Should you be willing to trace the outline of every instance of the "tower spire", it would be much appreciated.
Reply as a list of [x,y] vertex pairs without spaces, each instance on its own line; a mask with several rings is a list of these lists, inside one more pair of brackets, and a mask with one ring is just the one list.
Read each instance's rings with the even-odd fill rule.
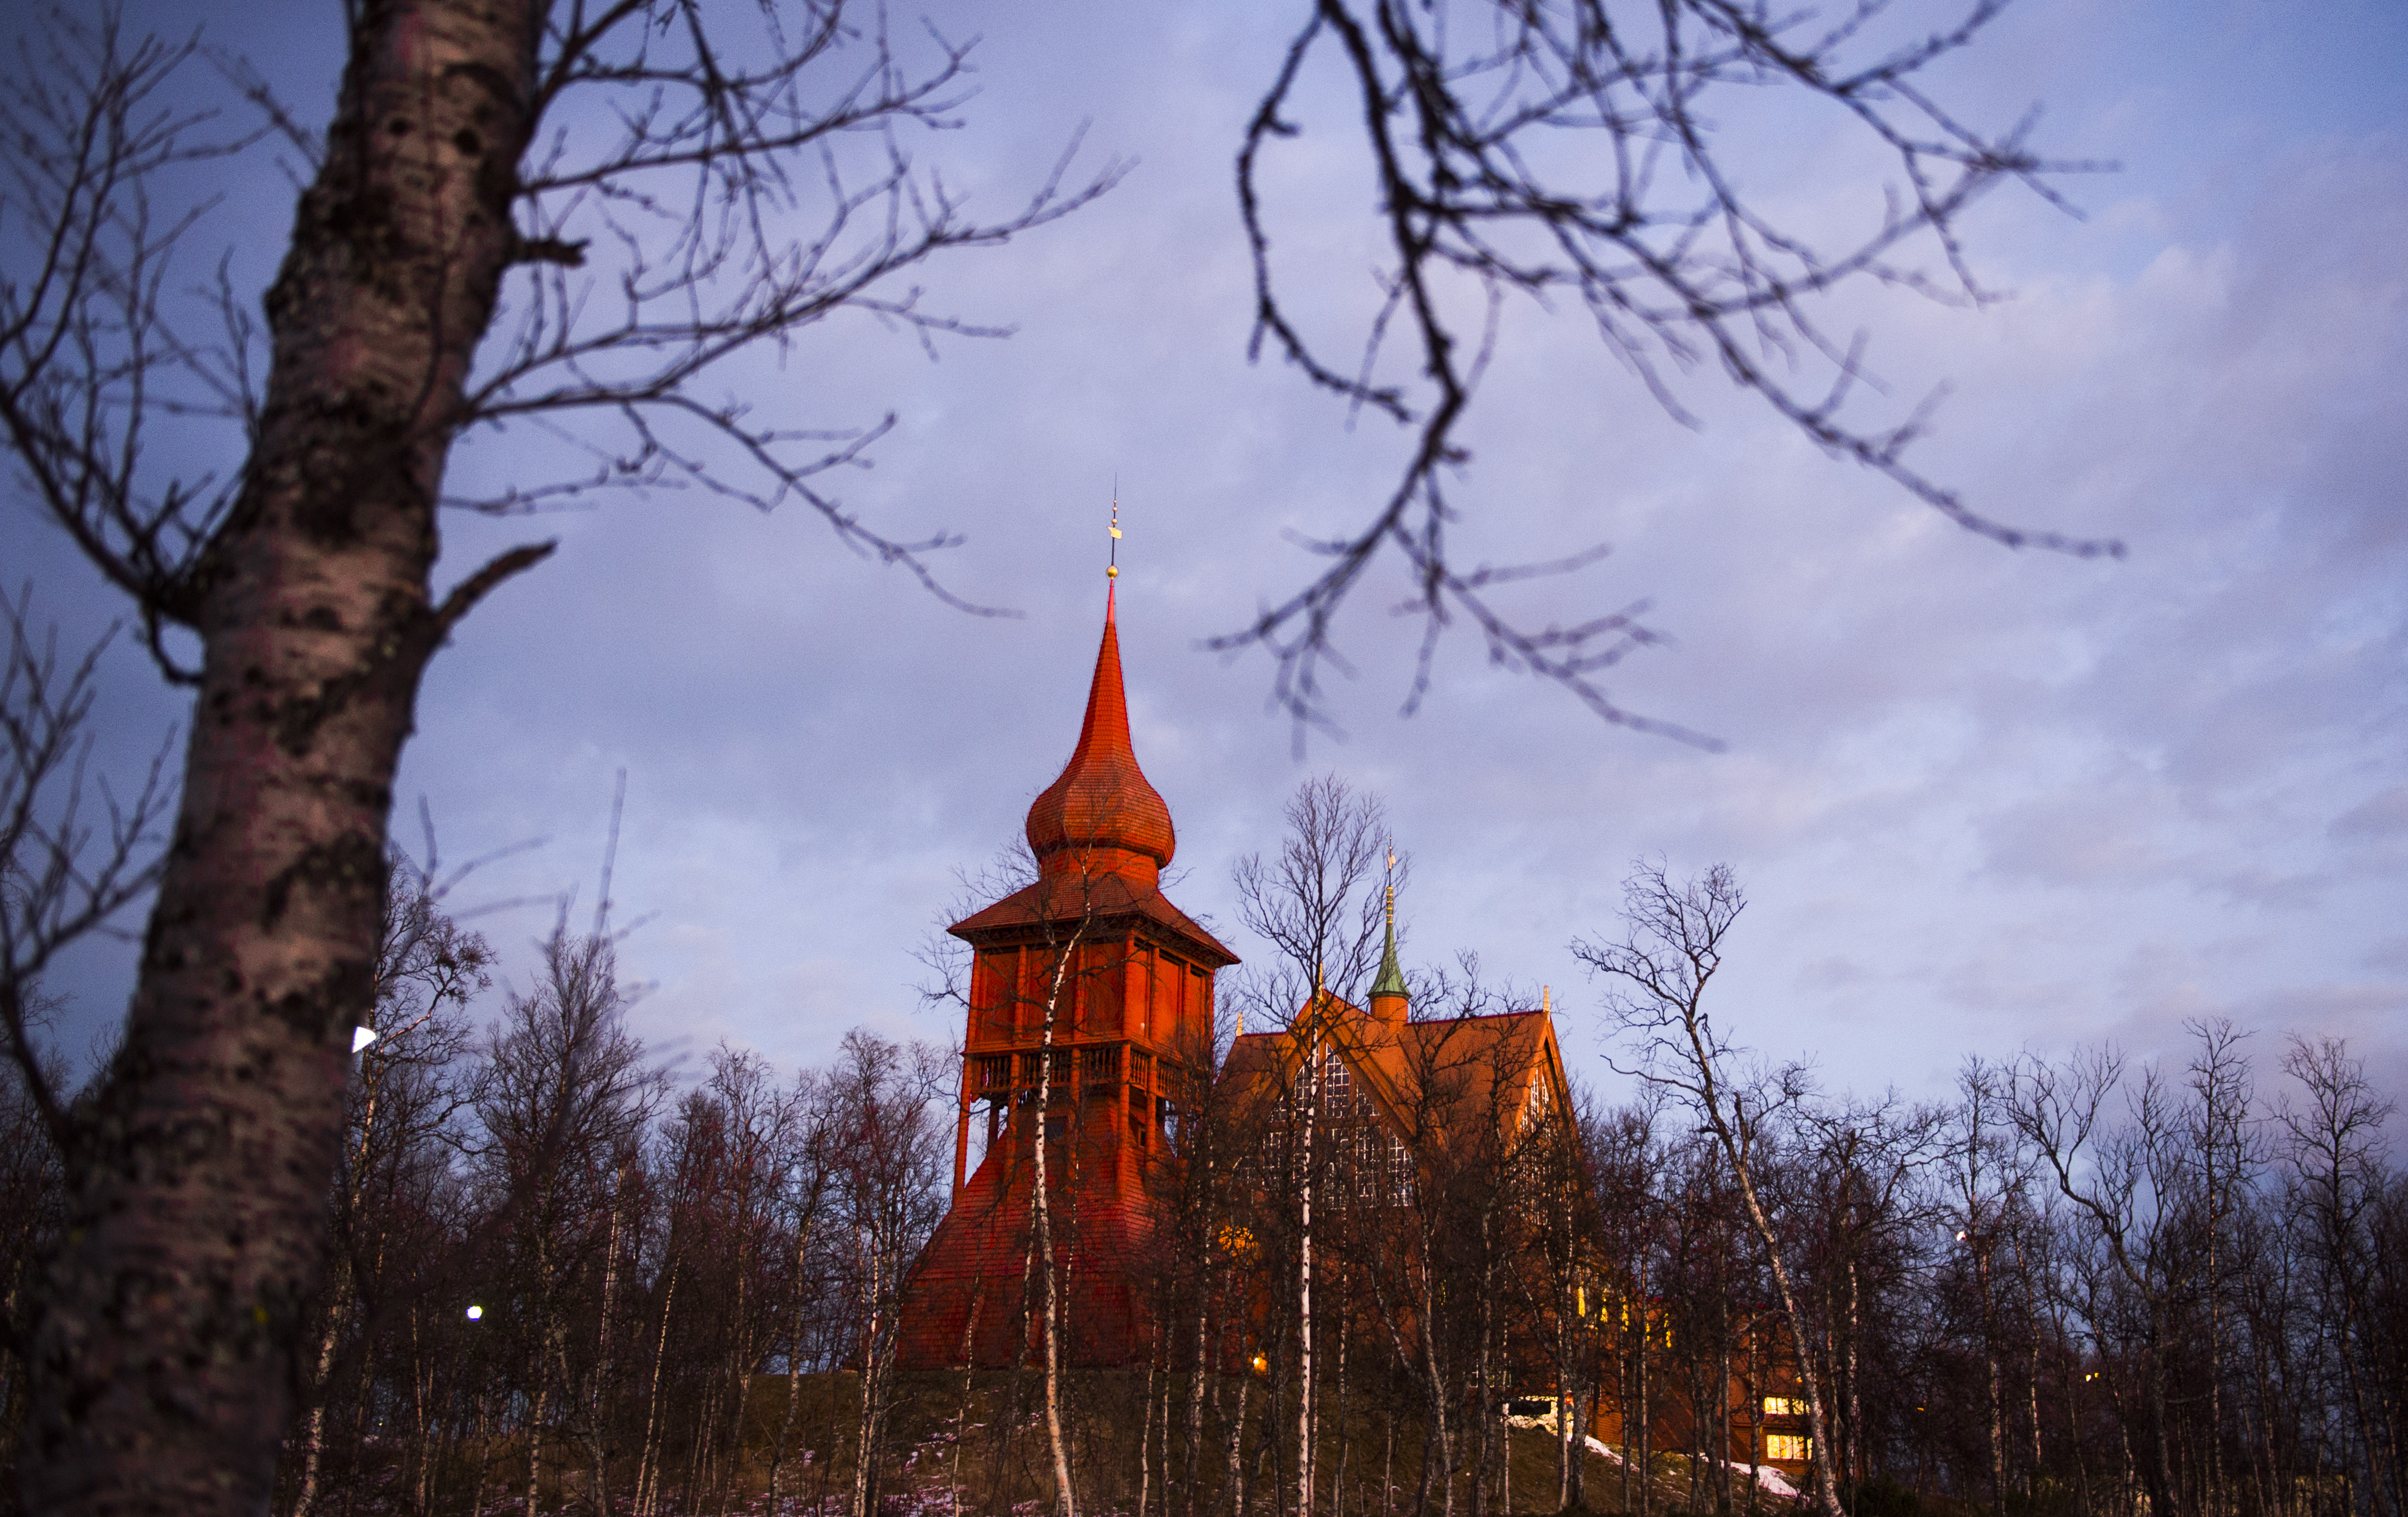
[[[1167,806],[1140,770],[1131,745],[1116,626],[1116,562],[1110,565],[1106,616],[1082,726],[1074,751],[1059,777],[1032,805],[1026,821],[1026,836],[1046,877],[1063,873],[1117,875],[1148,891],[1155,888],[1159,868],[1170,861],[1176,838]],[[1119,535],[1115,500],[1112,533],[1115,543]]]
[[1381,1003],[1390,1001],[1397,1003],[1396,1013],[1400,1020],[1409,992],[1400,969],[1396,948],[1394,872],[1396,857],[1392,845],[1387,852],[1385,894],[1385,933],[1383,956],[1378,975],[1370,989],[1369,997],[1375,1011],[1385,1012]]

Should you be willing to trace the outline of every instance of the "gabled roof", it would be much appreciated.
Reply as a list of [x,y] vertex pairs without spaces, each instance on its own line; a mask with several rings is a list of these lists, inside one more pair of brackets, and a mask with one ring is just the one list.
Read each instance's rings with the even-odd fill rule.
[[[1283,1030],[1239,1037],[1224,1065],[1222,1079],[1235,1083],[1237,1098],[1247,1105],[1273,1103],[1298,1066],[1300,1045],[1324,1041],[1341,1057],[1397,1136],[1412,1139],[1429,1118],[1444,1124],[1492,1112],[1500,1124],[1518,1120],[1527,1105],[1533,1081],[1546,1081],[1552,1095],[1561,1095],[1562,1071],[1549,1012],[1537,1010],[1397,1023],[1383,1021],[1325,991]],[[1436,1109],[1416,1114],[1424,1095],[1432,1096]]]

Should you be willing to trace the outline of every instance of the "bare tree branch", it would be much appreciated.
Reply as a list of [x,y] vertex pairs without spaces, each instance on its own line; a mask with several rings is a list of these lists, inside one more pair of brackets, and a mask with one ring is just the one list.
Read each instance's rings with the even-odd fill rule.
[[[114,633],[105,635],[70,666],[61,669],[53,627],[37,639],[28,622],[33,596],[29,586],[14,601],[0,592],[0,614],[7,623],[7,662],[0,675],[0,1024],[9,1057],[54,1141],[64,1150],[71,1137],[65,1099],[54,1086],[34,1030],[43,1003],[39,979],[67,946],[97,933],[115,933],[118,916],[156,883],[163,862],[161,827],[174,795],[165,770],[175,735],[164,738],[136,794],[122,801],[103,778],[88,773],[94,742],[88,729],[99,663]],[[87,806],[96,794],[103,815],[92,820]]]
[[[1605,721],[1711,749],[1711,738],[1623,708],[1599,679],[1628,652],[1665,640],[1640,621],[1643,605],[1574,624],[1534,627],[1492,594],[1506,571],[1461,564],[1448,537],[1462,510],[1449,494],[1470,458],[1460,436],[1493,350],[1501,303],[1516,294],[1547,310],[1576,303],[1605,346],[1674,418],[1696,426],[1672,380],[1711,362],[1833,456],[1871,469],[1966,529],[2006,546],[2120,556],[2121,544],[2007,525],[1908,465],[1904,454],[1928,427],[1929,400],[1893,423],[1859,419],[1851,399],[1870,382],[1862,334],[1841,343],[1823,328],[1817,299],[1867,281],[1956,303],[1986,303],[1961,244],[1962,213],[1991,188],[2015,181],[2064,209],[2054,178],[2102,165],[2044,159],[2027,145],[2031,117],[1993,136],[1963,122],[1917,82],[1929,66],[1974,42],[2004,0],[1972,0],[1955,26],[1885,43],[1873,37],[1887,0],[1858,0],[1835,21],[1748,0],[1669,0],[1665,3],[1316,0],[1249,124],[1235,172],[1256,281],[1252,357],[1269,347],[1319,388],[1398,423],[1412,436],[1406,459],[1380,505],[1347,533],[1307,546],[1326,563],[1307,585],[1208,646],[1267,649],[1277,663],[1273,697],[1303,729],[1328,725],[1324,665],[1345,665],[1334,643],[1335,615],[1383,553],[1398,554],[1414,593],[1398,609],[1425,625],[1407,711],[1425,698],[1436,640],[1459,619],[1477,630],[1494,665],[1557,683]],[[1366,144],[1389,262],[1375,274],[1383,295],[1354,373],[1328,360],[1290,305],[1274,248],[1268,150],[1300,135],[1297,81],[1315,50],[1335,51]],[[1740,172],[1759,145],[1717,117],[1725,97],[1772,86],[1851,122],[1887,154],[1903,189],[1852,236],[1827,244],[1776,222]],[[1398,333],[1409,345],[1411,378],[1380,378],[1383,347]],[[1517,572],[1566,573],[1603,556],[1604,548]],[[1917,266],[1917,249],[1939,253],[1944,279]]]

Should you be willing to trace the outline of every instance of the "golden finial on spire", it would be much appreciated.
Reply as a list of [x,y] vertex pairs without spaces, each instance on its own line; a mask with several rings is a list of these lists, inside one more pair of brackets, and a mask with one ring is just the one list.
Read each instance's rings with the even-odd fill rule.
[[1117,520],[1117,478],[1115,477],[1111,500],[1110,534],[1111,545],[1111,556],[1108,566],[1108,579],[1117,579],[1116,556],[1118,541],[1123,535]]
[[1551,987],[1542,985],[1542,1011],[1551,1014]]
[[1386,853],[1385,903],[1386,924],[1392,937],[1393,935],[1395,908],[1393,876],[1396,861],[1396,855],[1391,842]]

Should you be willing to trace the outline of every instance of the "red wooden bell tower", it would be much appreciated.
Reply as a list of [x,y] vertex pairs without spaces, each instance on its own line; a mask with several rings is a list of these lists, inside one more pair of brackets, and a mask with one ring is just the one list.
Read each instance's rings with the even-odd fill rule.
[[[1031,807],[1025,831],[1040,871],[1035,882],[949,928],[974,950],[952,1208],[917,1265],[903,1308],[901,1362],[908,1368],[1009,1365],[1035,1332],[1041,1301],[1032,1277],[1032,1203],[1041,1132],[1068,1362],[1090,1367],[1132,1364],[1147,1352],[1144,1288],[1165,1166],[1177,1162],[1169,1141],[1182,1105],[1212,1077],[1213,976],[1237,958],[1161,894],[1158,876],[1176,848],[1169,810],[1140,769],[1130,741],[1111,594],[1081,735],[1065,770]],[[974,1173],[966,1172],[973,1123],[984,1125],[984,1153]]]

